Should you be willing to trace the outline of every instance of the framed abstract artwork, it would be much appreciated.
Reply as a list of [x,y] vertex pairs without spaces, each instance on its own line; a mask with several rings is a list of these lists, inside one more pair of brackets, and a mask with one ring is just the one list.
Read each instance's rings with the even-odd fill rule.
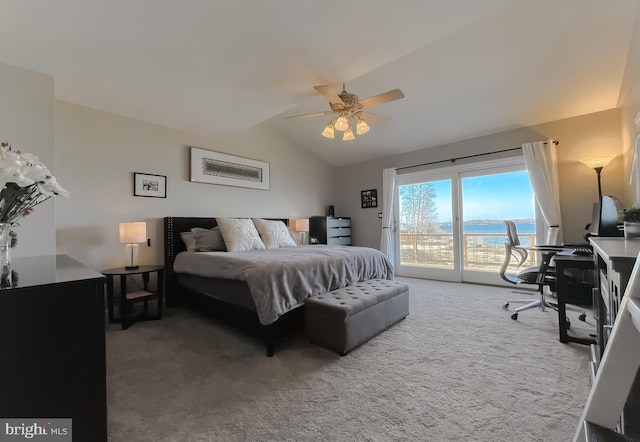
[[134,196],[149,197],[166,198],[166,192],[167,180],[166,176],[160,175],[141,173],[134,172]]
[[198,148],[190,147],[190,181],[238,187],[242,187],[266,190],[270,190],[270,184],[269,163]]

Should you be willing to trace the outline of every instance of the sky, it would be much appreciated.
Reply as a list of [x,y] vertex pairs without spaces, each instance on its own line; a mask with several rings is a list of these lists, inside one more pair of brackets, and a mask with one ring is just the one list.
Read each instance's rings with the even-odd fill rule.
[[[466,178],[462,180],[463,203],[464,221],[483,219],[493,219],[502,220],[507,219],[534,218],[534,196],[527,171],[514,172]],[[451,185],[449,180],[433,181],[436,192],[436,204],[438,208],[438,222],[450,222],[452,217],[451,200]]]

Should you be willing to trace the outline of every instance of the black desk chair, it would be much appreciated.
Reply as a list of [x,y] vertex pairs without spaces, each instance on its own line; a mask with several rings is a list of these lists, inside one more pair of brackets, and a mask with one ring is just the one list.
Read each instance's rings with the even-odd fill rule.
[[[526,304],[517,308],[511,316],[512,320],[517,320],[519,312],[537,308],[544,311],[548,308],[558,311],[557,304],[546,301],[547,292],[553,295],[556,291],[556,281],[555,268],[552,264],[553,256],[563,250],[563,246],[535,246],[530,249],[541,252],[542,260],[540,265],[520,270],[526,261],[528,256],[527,248],[523,247],[520,242],[515,222],[508,220],[504,221],[507,232],[507,239],[505,243],[505,259],[500,269],[500,275],[503,280],[520,287],[524,287],[525,293],[537,293],[537,300],[515,300],[507,301],[502,307],[507,310],[511,303]],[[582,313],[578,316],[581,321],[586,320],[586,314],[584,310],[567,305],[566,309]],[[508,268],[513,260],[518,270],[517,274],[508,274]]]

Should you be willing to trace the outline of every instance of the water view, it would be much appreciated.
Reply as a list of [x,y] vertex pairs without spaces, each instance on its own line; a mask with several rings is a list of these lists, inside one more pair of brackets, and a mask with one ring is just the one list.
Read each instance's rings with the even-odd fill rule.
[[[489,221],[466,221],[463,226],[462,240],[463,250],[463,264],[464,268],[489,271],[497,271],[504,260],[506,233],[506,228],[501,220]],[[434,267],[451,267],[453,260],[453,228],[451,223],[440,223],[435,231],[428,233],[400,232],[401,246],[401,258],[404,265],[428,265]],[[516,223],[521,245],[528,246],[535,243],[535,220],[519,220]],[[536,254],[530,254],[527,265],[535,265]]]
[[[535,200],[526,169],[508,172],[457,178],[457,185],[454,179],[447,179],[407,183],[399,186],[400,265],[449,269],[458,268],[497,272],[505,259],[506,228],[502,220],[515,220],[521,244],[526,247],[535,243]],[[460,210],[464,214],[462,230],[454,239],[453,226]],[[530,260],[525,264],[534,266],[535,254],[530,254]],[[461,201],[460,208],[456,207],[455,201]]]
[[[484,242],[491,244],[496,244],[503,245],[506,235],[506,230],[505,226],[501,220],[476,220],[472,221],[464,222],[463,227],[463,234],[500,234],[503,236],[489,236],[483,237]],[[531,234],[535,234],[535,220],[515,220],[517,228],[519,234],[526,236]],[[443,233],[451,234],[453,230],[452,223],[442,223],[438,225]]]

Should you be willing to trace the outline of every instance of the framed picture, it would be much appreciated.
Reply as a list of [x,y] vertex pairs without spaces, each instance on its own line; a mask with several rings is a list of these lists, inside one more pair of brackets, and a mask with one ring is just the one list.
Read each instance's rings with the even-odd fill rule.
[[149,197],[166,198],[166,187],[167,181],[166,176],[141,173],[134,173],[134,196]]
[[367,190],[361,191],[361,204],[362,208],[373,208],[378,206],[377,201],[377,189]]
[[251,188],[265,190],[270,190],[270,184],[269,163],[221,153],[193,147],[190,147],[190,181],[230,186]]

